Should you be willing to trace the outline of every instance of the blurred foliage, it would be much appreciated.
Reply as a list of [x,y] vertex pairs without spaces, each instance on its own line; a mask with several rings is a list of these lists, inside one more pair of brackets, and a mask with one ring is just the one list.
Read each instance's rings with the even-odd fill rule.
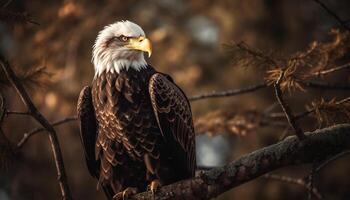
[[218,134],[227,133],[231,133],[240,136],[245,136],[250,133],[254,132],[258,126],[258,117],[256,117],[260,114],[255,111],[249,111],[251,112],[246,111],[245,113],[238,113],[227,111],[221,111],[217,111],[211,112],[204,116],[197,118],[195,122],[195,128],[198,134],[205,133],[214,136]]
[[313,101],[309,107],[309,110],[313,110],[315,118],[317,119],[320,127],[322,127],[336,124],[337,123],[345,123],[349,122],[350,118],[350,97],[347,98],[339,101],[334,98],[328,101],[322,98],[320,99],[322,100],[317,100]]
[[[33,67],[26,70],[22,70],[24,69],[18,67],[14,67],[14,70],[17,76],[21,82],[25,85],[29,87],[44,87],[48,85],[49,83],[49,78],[50,78],[52,74],[51,73],[47,71],[47,68],[42,66],[37,66],[39,67]],[[7,86],[11,86],[11,84],[6,77],[5,73],[4,73],[1,68],[0,73],[1,71],[0,78],[0,84]]]

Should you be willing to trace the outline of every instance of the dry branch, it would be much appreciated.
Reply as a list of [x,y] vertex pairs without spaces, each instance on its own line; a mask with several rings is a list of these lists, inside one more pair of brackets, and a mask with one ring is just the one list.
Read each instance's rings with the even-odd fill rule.
[[9,64],[4,58],[0,57],[0,64],[7,77],[11,84],[18,94],[22,100],[32,117],[37,121],[48,131],[55,162],[57,170],[58,179],[63,199],[72,199],[71,196],[67,181],[65,169],[61,151],[58,139],[55,131],[53,127],[41,113],[37,109],[33,103],[30,97],[10,66]]
[[350,63],[346,63],[346,64],[339,66],[326,70],[316,72],[311,75],[315,76],[328,75],[328,74],[336,72],[342,70],[350,68]]
[[350,28],[347,26],[346,21],[342,20],[338,15],[325,5],[322,1],[318,0],[312,0],[321,6],[329,15],[336,19],[336,20],[339,24],[340,25],[345,29],[349,31],[350,31]]
[[[47,129],[41,128],[36,128],[29,132],[24,134],[22,138],[17,144],[17,150],[21,149],[24,145],[30,138],[38,133],[45,131]],[[68,122],[77,120],[77,117],[75,116],[71,116],[73,117],[69,117],[59,120],[58,120],[50,124],[54,127]]]
[[[272,171],[276,169],[292,165],[297,165],[311,163],[316,159],[326,159],[343,151],[350,149],[350,124],[342,124],[322,129],[307,133],[306,139],[301,141],[294,136],[288,137],[284,140],[278,143],[261,149],[241,157],[241,158],[223,167],[215,168],[205,172],[195,178],[182,181],[166,186],[161,187],[156,195],[155,200],[175,200],[186,199],[190,200],[203,199],[208,199],[213,198],[231,189],[254,179],[264,174]],[[135,195],[129,199],[135,200],[152,199],[152,192],[144,192]]]
[[304,86],[316,89],[327,90],[350,90],[350,85],[338,84],[330,83],[312,82],[300,80],[297,81],[299,82]]
[[30,113],[29,112],[17,111],[8,111],[7,109],[6,114],[7,115],[30,115]]
[[343,156],[350,154],[350,151],[345,151],[343,152],[342,152],[326,160],[322,163],[316,168],[315,167],[315,172],[318,172],[334,161],[338,159]]
[[265,174],[263,177],[267,179],[275,180],[278,181],[293,184],[298,185],[304,188],[308,191],[314,196],[319,199],[322,199],[322,195],[320,193],[317,188],[313,187],[304,181],[303,179],[299,178],[297,179],[285,176],[283,176],[272,174]]
[[294,115],[293,115],[291,110],[288,104],[284,101],[282,91],[280,85],[284,75],[284,71],[282,71],[278,79],[274,85],[275,90],[275,94],[278,101],[290,125],[294,130],[295,133],[300,140],[306,139],[305,138],[305,136],[303,132],[299,126],[297,126]]
[[[188,99],[193,102],[194,101],[202,100],[210,98],[214,98],[227,97],[239,95],[244,94],[251,92],[254,92],[261,89],[266,88],[269,86],[267,83],[261,83],[254,85],[243,88],[231,89],[232,90],[215,91],[207,93],[196,95],[190,96]],[[296,80],[299,82],[304,86],[316,89],[335,90],[350,90],[350,85],[334,84],[328,83],[324,83],[312,82],[301,80]]]
[[247,88],[242,88],[229,90],[218,92],[212,92],[199,95],[192,96],[188,98],[191,101],[195,101],[209,98],[213,98],[224,97],[233,96],[255,91],[260,89],[265,88],[268,86],[266,83],[261,83],[256,85],[245,87]]

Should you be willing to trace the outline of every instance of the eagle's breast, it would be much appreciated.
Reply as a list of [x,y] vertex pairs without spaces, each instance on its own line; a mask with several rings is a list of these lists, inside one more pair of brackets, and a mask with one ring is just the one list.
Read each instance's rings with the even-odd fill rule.
[[102,168],[105,162],[105,167],[110,170],[108,164],[113,166],[125,164],[130,159],[134,161],[138,160],[142,161],[146,153],[155,158],[159,156],[159,150],[156,146],[157,141],[160,137],[159,129],[155,120],[148,92],[148,83],[151,76],[156,72],[151,68],[147,68],[140,71],[132,70],[134,69],[123,70],[119,73],[103,73],[94,79],[92,89],[93,102],[98,126],[98,134],[96,144],[96,157],[102,159]]

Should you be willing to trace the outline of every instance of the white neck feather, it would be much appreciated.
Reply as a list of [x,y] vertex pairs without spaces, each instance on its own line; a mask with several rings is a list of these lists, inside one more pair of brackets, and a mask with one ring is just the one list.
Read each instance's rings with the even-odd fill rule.
[[127,58],[129,59],[123,58],[118,58],[118,56],[115,57],[110,55],[104,55],[101,53],[102,55],[98,54],[93,54],[92,61],[94,65],[95,71],[95,77],[100,75],[104,72],[108,72],[115,73],[113,72],[119,73],[123,69],[127,70],[130,68],[137,70],[135,71],[139,71],[142,69],[147,67],[147,62],[146,62],[142,53],[140,53],[137,57],[133,58]]

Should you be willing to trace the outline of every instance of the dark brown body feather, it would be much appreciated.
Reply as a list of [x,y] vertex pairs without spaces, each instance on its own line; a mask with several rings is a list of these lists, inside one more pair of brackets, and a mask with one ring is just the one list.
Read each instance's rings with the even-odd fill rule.
[[172,81],[168,76],[156,72],[153,67],[149,66],[139,72],[132,69],[123,70],[119,73],[103,73],[94,79],[92,87],[85,87],[81,93],[78,104],[78,113],[81,125],[81,134],[88,167],[91,174],[99,180],[99,184],[103,187],[109,198],[114,194],[128,187],[136,187],[140,191],[144,191],[151,180],[158,179],[163,185],[194,176],[195,168],[195,138],[190,107],[187,99],[182,91]]

